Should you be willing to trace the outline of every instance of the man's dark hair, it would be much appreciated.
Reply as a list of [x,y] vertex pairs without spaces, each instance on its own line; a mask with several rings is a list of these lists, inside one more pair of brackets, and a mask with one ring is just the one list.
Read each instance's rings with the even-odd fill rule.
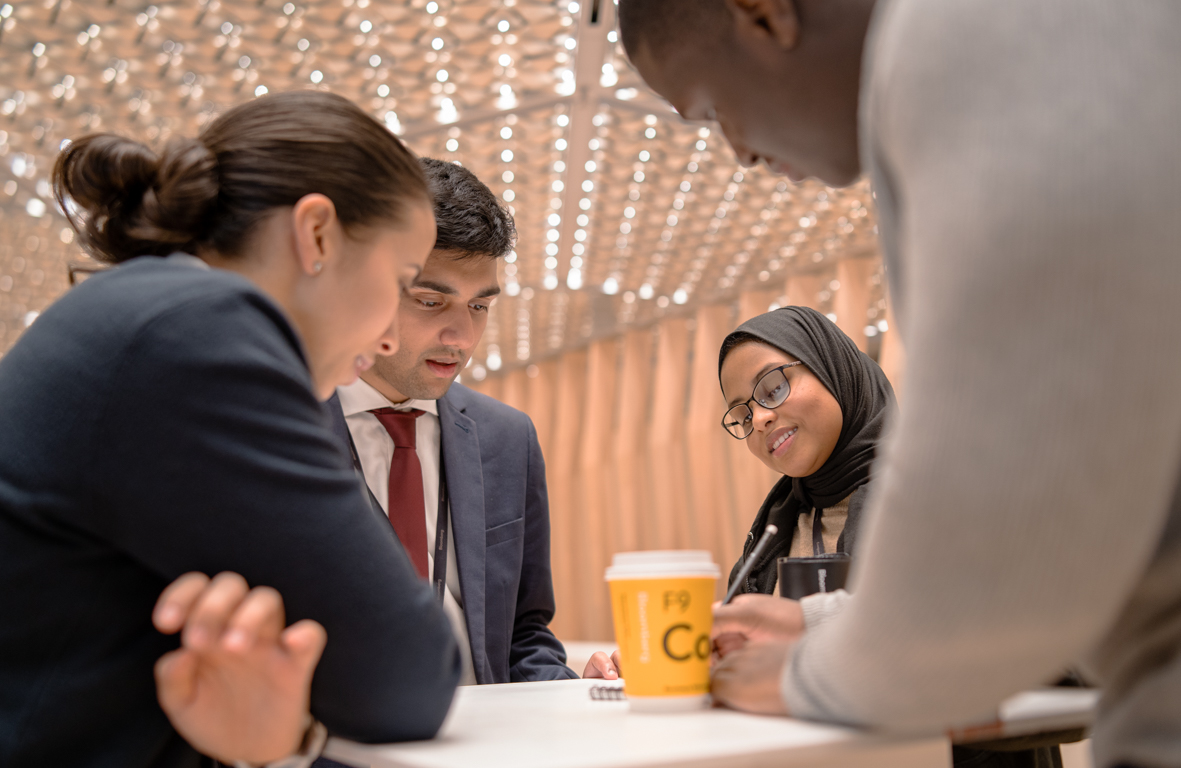
[[628,56],[633,59],[641,48],[647,48],[649,55],[665,56],[675,44],[698,46],[702,38],[702,30],[711,30],[712,35],[728,26],[731,18],[722,0],[619,0],[618,13],[621,38]]
[[450,162],[424,157],[419,159],[432,195],[437,229],[435,249],[450,251],[468,257],[498,258],[506,255],[515,245],[516,233],[513,218],[491,190],[468,169]]

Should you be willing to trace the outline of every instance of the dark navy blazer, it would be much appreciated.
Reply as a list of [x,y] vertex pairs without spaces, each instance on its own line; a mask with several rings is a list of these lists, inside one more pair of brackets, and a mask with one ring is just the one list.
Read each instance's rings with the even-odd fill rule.
[[[566,664],[564,648],[547,627],[555,611],[550,562],[550,532],[544,463],[534,426],[526,414],[456,383],[438,402],[443,458],[449,495],[459,577],[476,678],[480,684],[577,678]],[[336,433],[347,444],[352,443],[338,398],[327,401]]]
[[192,768],[207,762],[174,731],[157,702],[153,665],[179,642],[154,630],[150,612],[165,585],[187,571],[238,571],[253,585],[270,585],[281,592],[289,622],[311,617],[326,626],[329,639],[311,685],[311,711],[335,735],[369,742],[430,738],[440,726],[450,706],[461,668],[452,630],[428,587],[419,580],[387,522],[378,522],[314,392],[299,339],[278,306],[249,281],[228,271],[199,268],[196,259],[143,257],[85,281],[48,308],[0,361],[0,766]]

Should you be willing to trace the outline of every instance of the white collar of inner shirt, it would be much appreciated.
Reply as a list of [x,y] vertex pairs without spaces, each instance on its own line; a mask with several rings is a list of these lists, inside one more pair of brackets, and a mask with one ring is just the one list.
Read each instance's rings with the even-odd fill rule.
[[393,408],[397,410],[418,409],[438,416],[437,400],[409,400],[402,403],[392,403],[383,395],[370,385],[361,379],[357,379],[354,383],[344,386],[338,387],[336,391],[342,407],[343,412],[346,417],[381,408]]

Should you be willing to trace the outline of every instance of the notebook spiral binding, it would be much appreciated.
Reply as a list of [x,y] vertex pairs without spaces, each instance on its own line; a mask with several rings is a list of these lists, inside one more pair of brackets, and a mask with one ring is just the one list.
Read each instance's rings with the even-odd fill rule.
[[626,696],[621,686],[594,686],[589,689],[591,699],[598,701],[612,701],[625,700]]

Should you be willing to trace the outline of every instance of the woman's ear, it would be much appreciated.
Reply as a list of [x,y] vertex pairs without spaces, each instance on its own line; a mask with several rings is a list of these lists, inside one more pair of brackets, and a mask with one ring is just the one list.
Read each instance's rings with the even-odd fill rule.
[[315,276],[338,257],[340,239],[343,232],[333,201],[322,194],[314,193],[303,196],[293,207],[292,218],[297,256],[301,272],[309,276]]

